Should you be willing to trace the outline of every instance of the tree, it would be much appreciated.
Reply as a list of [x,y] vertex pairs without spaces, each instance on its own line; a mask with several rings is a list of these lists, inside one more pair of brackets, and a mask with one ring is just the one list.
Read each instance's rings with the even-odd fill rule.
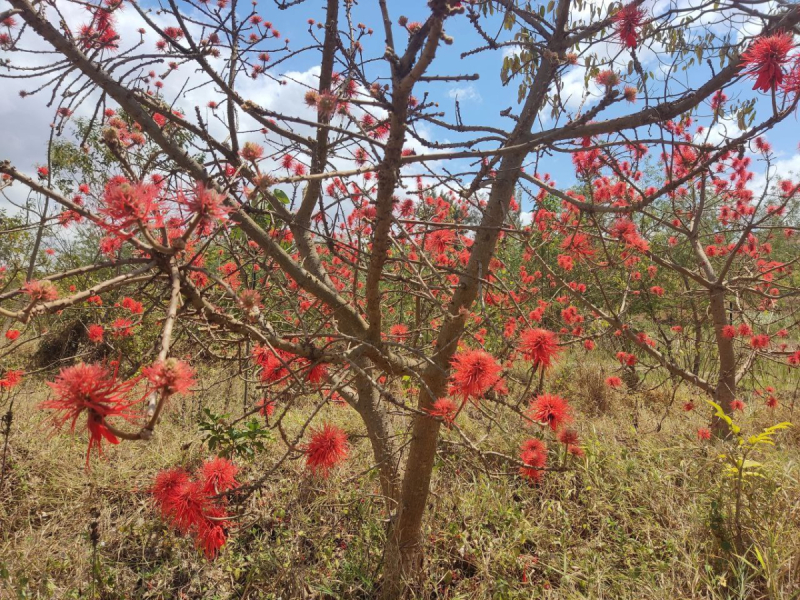
[[[10,57],[7,67],[57,98],[55,130],[80,110],[113,159],[102,182],[76,182],[75,197],[57,191],[45,170],[32,178],[6,161],[0,167],[7,179],[64,208],[59,221],[102,231],[101,248],[116,268],[112,277],[62,296],[60,286],[76,274],[30,272],[0,314],[24,323],[104,294],[148,287],[150,301],[163,320],[142,428],[135,432],[119,426],[119,418],[136,421],[123,399],[114,413],[87,407],[91,445],[110,439],[147,440],[176,387],[162,382],[191,380],[189,367],[169,356],[176,326],[186,329],[211,353],[227,351],[245,339],[255,344],[251,357],[267,391],[316,397],[320,406],[341,397],[357,411],[370,441],[390,519],[382,597],[398,597],[423,560],[422,524],[443,424],[461,448],[489,464],[505,461],[534,482],[547,470],[547,450],[539,436],[523,440],[518,458],[481,447],[457,426],[458,415],[473,410],[511,410],[579,455],[568,402],[545,391],[544,373],[567,340],[591,344],[577,306],[564,308],[562,340],[535,322],[557,310],[559,298],[571,294],[667,369],[723,400],[732,392],[728,343],[719,333],[720,373],[717,388],[663,355],[623,322],[630,284],[596,286],[605,308],[583,296],[587,284],[565,281],[574,260],[587,261],[589,275],[651,261],[708,290],[715,327],[722,323],[720,285],[741,280],[741,295],[762,293],[764,275],[779,271],[770,265],[751,282],[743,270],[711,270],[697,247],[712,207],[746,199],[714,184],[710,170],[734,168],[734,153],[796,110],[799,72],[790,35],[800,21],[796,6],[763,2],[694,7],[671,5],[647,15],[641,3],[600,5],[564,0],[536,8],[509,0],[487,2],[430,1],[419,22],[391,14],[388,2],[378,2],[384,47],[377,47],[352,3],[327,0],[323,22],[308,21],[308,46],[296,51],[248,4],[169,1],[156,12],[137,2],[66,6],[11,0],[2,45]],[[440,81],[477,80],[478,74],[434,74],[443,47],[459,43],[462,59],[508,49],[501,75],[504,84],[518,83],[519,108],[499,112],[511,124],[449,122],[427,95]],[[276,421],[288,450],[274,465],[299,452],[308,429],[308,465],[323,472],[346,455],[340,432],[314,425],[316,409],[299,431],[288,432]],[[691,120],[730,89],[748,98],[727,112],[746,126],[713,148],[685,136]],[[319,70],[303,95],[311,116],[296,104],[281,112],[265,106],[258,86],[289,84],[284,62],[312,57]],[[535,166],[552,154],[570,156],[591,193],[582,197],[539,174]],[[677,230],[703,271],[655,253],[641,235],[645,223],[655,231]],[[649,149],[665,154],[663,182],[644,190],[637,186],[639,163]],[[756,210],[742,218],[730,256],[772,222]],[[534,184],[535,220],[531,228],[515,227],[521,185]],[[563,247],[559,270],[542,259],[543,274],[529,274],[528,265],[556,238]],[[530,366],[518,400],[505,398],[514,360]],[[727,37],[728,26],[745,21],[759,33],[735,43]],[[29,47],[44,48],[59,59],[32,66],[23,62]],[[678,199],[695,214],[677,225],[663,221]],[[657,53],[672,61],[656,75],[644,69],[643,56]],[[757,123],[754,102],[763,92],[771,102],[770,115]],[[778,200],[770,220],[788,207],[797,190],[792,185]],[[454,39],[444,29],[462,23],[467,16],[473,33]],[[579,81],[585,102],[576,107],[566,88]],[[491,321],[502,311],[515,319],[500,333]],[[740,89],[753,74],[759,95]],[[419,134],[422,125],[437,131],[438,142]],[[204,107],[198,104],[199,90],[214,90]],[[297,15],[304,3],[280,4]],[[544,207],[563,200],[559,215]],[[191,73],[185,83],[172,84],[183,71]],[[774,53],[756,50],[779,40]],[[500,258],[507,246],[511,272]],[[715,107],[709,125],[723,117]]]

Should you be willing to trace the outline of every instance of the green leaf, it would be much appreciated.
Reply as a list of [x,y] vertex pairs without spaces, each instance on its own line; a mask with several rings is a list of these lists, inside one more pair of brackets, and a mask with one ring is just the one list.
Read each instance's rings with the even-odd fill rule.
[[282,204],[287,205],[290,203],[290,200],[286,193],[279,189],[274,189],[273,194]]

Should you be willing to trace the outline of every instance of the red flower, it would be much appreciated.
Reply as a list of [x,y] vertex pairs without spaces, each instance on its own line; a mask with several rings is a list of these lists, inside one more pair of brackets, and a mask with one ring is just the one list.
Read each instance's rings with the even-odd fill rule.
[[557,260],[558,266],[566,271],[571,271],[574,267],[574,261],[572,257],[568,255],[558,255]]
[[577,445],[578,441],[578,436],[577,432],[573,429],[567,428],[563,428],[558,432],[557,437],[559,441],[563,444],[570,446]]
[[22,380],[25,371],[19,370],[9,370],[3,379],[0,379],[0,389],[11,389],[17,386]]
[[227,542],[227,530],[228,522],[224,511],[218,507],[210,507],[206,513],[206,517],[197,525],[196,540],[196,544],[198,548],[202,549],[207,559],[211,560],[217,556],[219,549]]
[[187,393],[195,383],[194,377],[196,372],[186,363],[174,358],[169,358],[164,361],[158,361],[149,366],[142,369],[143,374],[148,380],[154,390],[164,395],[169,396],[179,393]]
[[314,385],[318,385],[324,383],[328,377],[328,367],[326,363],[317,362],[308,368],[306,375],[306,378],[308,382]]
[[736,399],[732,401],[731,400],[730,407],[732,411],[739,411],[743,412],[745,407],[745,403],[742,400]]
[[625,46],[629,48],[636,48],[638,41],[638,30],[645,15],[644,11],[631,3],[618,11],[614,16],[614,20],[617,32]]
[[793,36],[788,33],[778,33],[771,36],[761,37],[755,41],[741,57],[742,65],[746,69],[745,73],[756,80],[753,89],[766,92],[779,86],[783,81],[783,66],[789,59],[789,54],[794,47]]
[[237,467],[224,458],[216,458],[205,463],[198,474],[199,479],[194,480],[182,469],[174,469],[161,472],[157,476],[151,492],[163,515],[183,534],[191,533],[195,539],[196,546],[204,551],[206,558],[213,559],[227,540],[227,529],[230,524],[225,509],[225,499],[214,498],[219,493],[235,488],[238,484],[235,479]]
[[225,458],[219,457],[205,462],[202,468],[203,490],[206,494],[216,495],[238,487],[239,483],[235,479],[238,469],[234,464]]
[[397,324],[392,326],[391,325],[389,332],[392,337],[401,342],[405,340],[409,337],[408,328],[405,324]]
[[621,352],[617,352],[616,357],[622,365],[635,366],[637,362],[637,359],[635,355],[627,353],[623,351],[619,351]]
[[458,412],[458,407],[450,398],[439,398],[434,402],[432,406],[428,411],[431,416],[441,418],[448,426],[452,424]]
[[164,514],[173,514],[177,490],[189,482],[189,475],[182,469],[173,469],[162,471],[157,475],[153,486],[151,492]]
[[617,388],[621,386],[623,382],[622,382],[621,378],[620,378],[616,376],[611,376],[605,379],[605,381],[606,385],[612,388]]
[[592,257],[595,253],[590,238],[585,234],[578,232],[566,237],[560,246],[564,250],[574,256],[579,257]]
[[525,441],[521,446],[520,459],[526,466],[520,467],[520,475],[535,482],[540,481],[544,474],[543,468],[547,465],[547,450],[545,444],[540,439],[532,438]]
[[146,224],[161,207],[158,200],[159,188],[154,184],[132,183],[122,178],[113,178],[106,186],[102,200],[103,206],[100,212],[108,216],[116,222],[117,227],[124,228],[141,223]]
[[770,337],[765,334],[754,335],[750,340],[750,344],[753,349],[762,349],[768,347],[770,342]]
[[259,413],[266,418],[268,418],[274,413],[275,407],[275,401],[265,397],[261,399],[260,403],[258,405],[259,409]]
[[77,419],[83,412],[87,412],[87,427],[89,431],[89,445],[86,461],[88,466],[90,452],[93,446],[97,446],[98,454],[102,454],[101,443],[103,438],[114,445],[119,441],[107,427],[104,421],[109,417],[120,417],[129,421],[136,420],[136,415],[129,410],[138,401],[128,401],[126,397],[138,380],[120,381],[101,364],[80,364],[62,369],[54,381],[47,384],[55,395],[41,404],[42,408],[56,411],[62,413],[54,417],[55,426],[61,427],[65,422],[70,421],[70,428],[73,433]]
[[571,408],[565,399],[553,394],[542,394],[535,398],[530,406],[529,413],[529,417],[533,420],[548,425],[554,431],[558,430],[562,425],[572,422]]
[[260,146],[252,142],[246,142],[240,151],[240,155],[246,160],[251,161],[256,161],[263,157],[264,149]]
[[710,430],[706,428],[699,428],[697,431],[697,436],[699,440],[710,440],[712,435]]
[[178,201],[186,206],[188,210],[200,218],[200,222],[198,227],[201,232],[208,232],[213,224],[215,220],[226,221],[233,208],[225,204],[226,197],[213,189],[208,188],[201,182],[196,183],[192,194],[188,196],[179,195]]
[[88,329],[88,337],[91,342],[95,343],[99,343],[103,342],[104,330],[102,326],[97,324],[91,324]]
[[450,248],[456,236],[454,231],[447,229],[439,229],[428,234],[425,241],[424,248],[430,252],[433,252],[437,254],[443,254]]
[[619,85],[620,81],[619,75],[612,70],[603,70],[595,77],[595,81],[600,85],[609,88]]
[[196,481],[188,481],[177,487],[172,495],[171,506],[172,511],[171,516],[176,527],[183,533],[187,533],[201,523],[204,519],[204,512],[208,501],[206,493],[203,490],[203,483]]
[[113,330],[113,337],[128,337],[133,335],[133,322],[128,319],[123,318],[119,318],[112,322],[111,326]]
[[134,300],[133,298],[125,297],[121,304],[122,307],[128,309],[131,313],[138,314],[142,314],[144,309],[143,308],[143,304]]
[[543,369],[549,368],[557,358],[561,350],[558,344],[558,339],[554,332],[539,328],[524,331],[520,336],[520,342],[519,346],[526,359],[531,361],[536,368],[541,365]]
[[275,382],[280,381],[287,377],[289,372],[286,366],[292,358],[280,351],[274,351],[268,347],[256,346],[253,351],[253,355],[254,361],[262,367],[261,380],[265,382]]
[[481,396],[496,384],[500,378],[498,374],[502,369],[490,354],[482,350],[465,350],[455,355],[452,360],[453,372],[451,376],[453,392],[466,398]]
[[28,282],[21,288],[23,292],[29,296],[31,302],[43,301],[44,302],[52,301],[58,298],[58,290],[54,284],[48,280],[36,281],[33,280]]
[[731,339],[735,338],[737,334],[737,331],[735,327],[731,325],[725,325],[722,329],[722,335],[724,338]]
[[331,469],[348,457],[349,448],[346,433],[334,425],[325,422],[321,429],[311,430],[311,439],[306,448],[306,464],[315,474],[320,473],[323,477],[327,477]]
[[9,329],[5,334],[6,339],[7,339],[11,341],[15,341],[20,335],[20,331],[15,329]]
[[578,458],[581,458],[585,456],[584,450],[580,446],[574,445],[568,445],[567,448],[567,452],[572,455]]

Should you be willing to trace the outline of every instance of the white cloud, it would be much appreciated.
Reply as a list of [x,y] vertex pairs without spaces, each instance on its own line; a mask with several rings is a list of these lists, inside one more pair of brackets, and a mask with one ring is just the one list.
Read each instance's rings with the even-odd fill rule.
[[768,171],[757,171],[753,179],[747,186],[758,196],[763,192],[769,178],[770,187],[782,180],[791,179],[795,182],[800,175],[800,152],[782,160],[773,161]]
[[479,92],[474,85],[471,84],[466,86],[451,88],[448,92],[448,96],[461,102],[466,101],[472,101],[478,103],[482,102],[482,98]]

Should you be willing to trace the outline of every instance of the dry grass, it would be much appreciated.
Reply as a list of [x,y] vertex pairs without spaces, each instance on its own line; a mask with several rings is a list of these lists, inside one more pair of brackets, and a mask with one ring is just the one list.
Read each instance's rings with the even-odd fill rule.
[[[725,548],[726,487],[715,458],[720,448],[700,446],[692,435],[701,417],[682,413],[669,394],[646,397],[591,389],[590,365],[574,376],[575,364],[567,361],[550,381],[579,406],[578,425],[587,454],[566,473],[549,475],[543,484],[533,488],[517,478],[484,472],[467,454],[448,452],[438,460],[425,534],[428,541],[427,569],[419,588],[419,598],[612,598],[616,599],[735,598],[797,598],[800,587],[800,499],[799,436],[790,432],[764,461],[766,477],[747,499],[745,529],[750,548],[741,557]],[[370,466],[368,442],[356,438],[349,466],[324,482],[307,477],[299,460],[290,462],[270,480],[260,496],[253,498],[219,559],[210,563],[202,559],[191,543],[164,527],[152,509],[146,491],[156,471],[178,464],[193,466],[207,456],[195,423],[197,405],[175,406],[150,443],[126,443],[108,449],[104,461],[93,460],[91,472],[84,471],[85,440],[64,434],[49,437],[42,413],[35,408],[43,390],[33,383],[19,396],[10,438],[9,468],[0,499],[0,598],[370,598],[378,585],[386,514],[375,497],[375,475],[353,476]],[[204,404],[237,411],[241,390],[215,387],[202,396]],[[503,422],[492,433],[497,447],[513,453],[526,432]],[[256,478],[273,460],[277,445],[244,466],[243,479]],[[326,417],[357,431],[353,412],[331,407]],[[93,509],[98,511],[100,542],[94,555],[89,535]],[[775,418],[758,415],[746,420],[747,427],[758,427]],[[478,426],[465,420],[465,430]]]

